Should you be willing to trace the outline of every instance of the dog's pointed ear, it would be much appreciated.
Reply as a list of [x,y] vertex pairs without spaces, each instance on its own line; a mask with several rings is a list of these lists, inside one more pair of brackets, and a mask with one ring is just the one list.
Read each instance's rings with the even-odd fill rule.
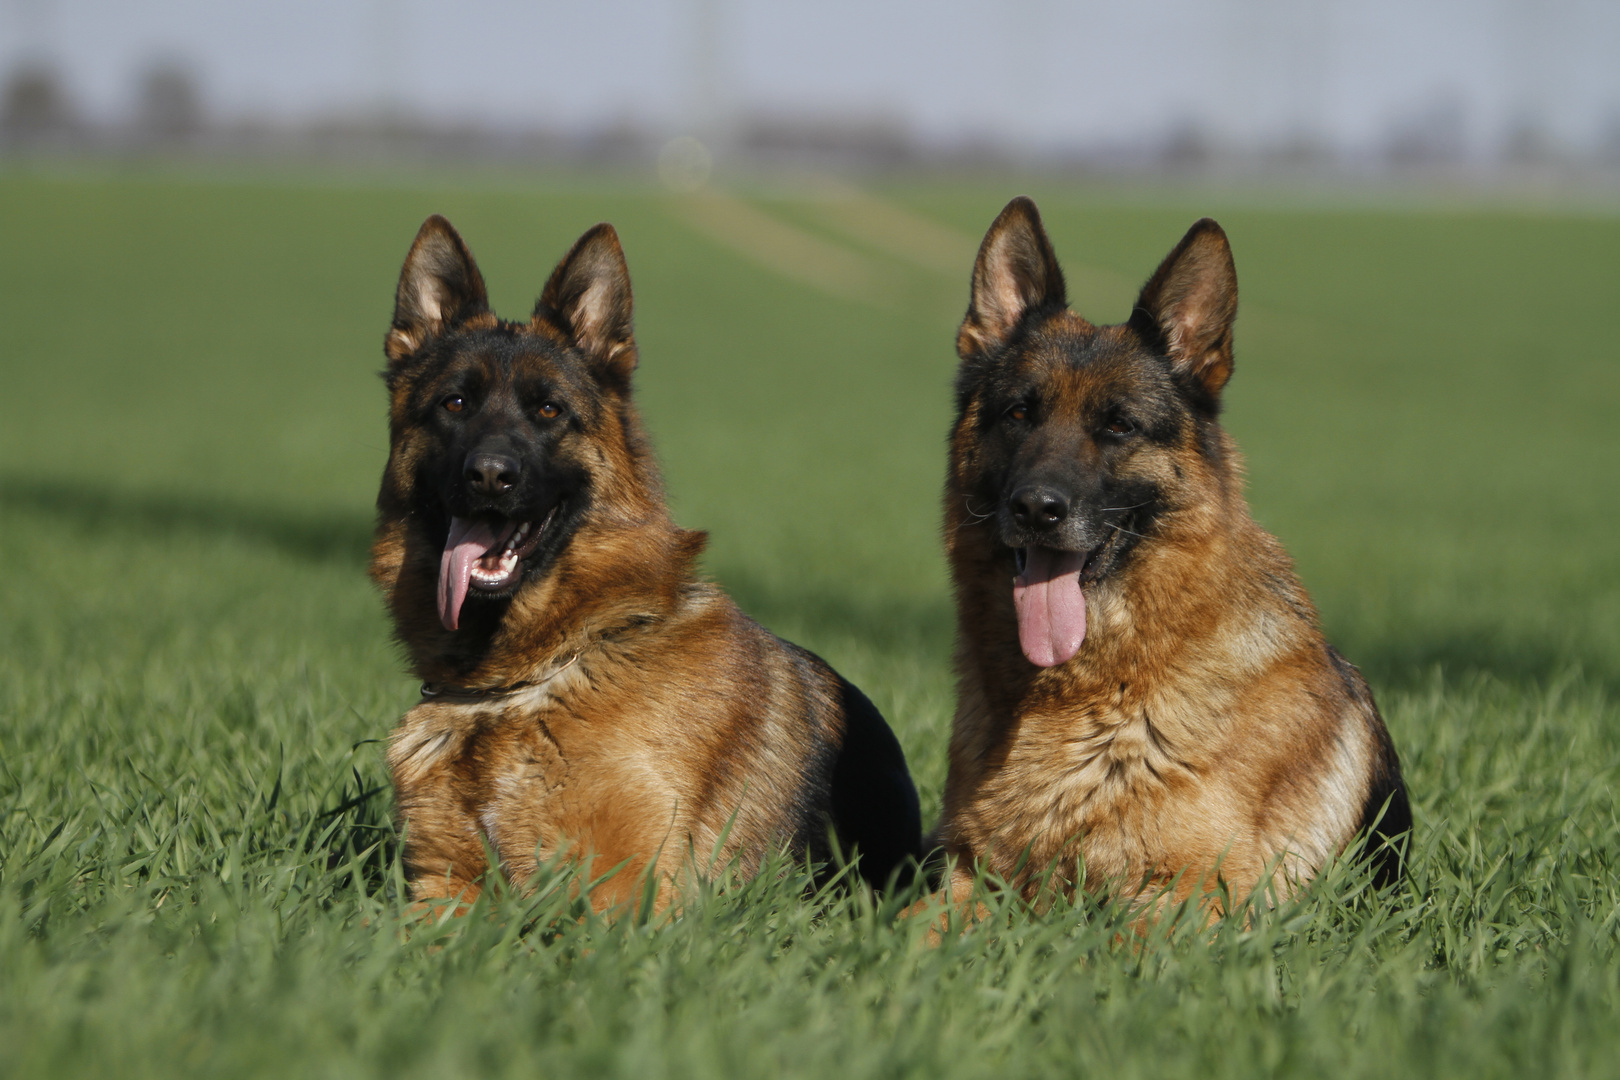
[[969,308],[958,333],[957,352],[962,359],[993,352],[1005,345],[1029,311],[1067,305],[1064,278],[1034,202],[1021,195],[1005,206],[984,237],[974,267]]
[[1144,338],[1160,346],[1178,370],[1194,378],[1215,401],[1233,372],[1233,326],[1237,311],[1237,280],[1233,258],[1226,234],[1214,220],[1206,218],[1197,221],[1162,263],[1141,292],[1130,322]]
[[462,238],[444,217],[434,214],[423,223],[405,260],[399,280],[392,326],[385,340],[385,353],[391,361],[400,361],[416,352],[429,339],[488,309],[487,292],[479,270]]
[[617,233],[611,225],[602,222],[585,233],[556,267],[535,306],[533,320],[547,322],[568,336],[576,347],[597,365],[600,372],[612,383],[626,389],[638,361],[632,326],[633,301],[628,267]]

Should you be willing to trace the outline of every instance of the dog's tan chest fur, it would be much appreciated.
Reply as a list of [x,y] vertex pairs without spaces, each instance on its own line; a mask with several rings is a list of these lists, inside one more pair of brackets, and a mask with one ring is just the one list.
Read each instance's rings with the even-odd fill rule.
[[[389,756],[402,813],[414,831],[413,843],[445,844],[447,851],[413,847],[413,862],[452,866],[442,893],[431,889],[427,877],[419,879],[419,895],[453,895],[478,879],[486,865],[486,841],[508,879],[520,884],[528,880],[543,862],[564,850],[594,859],[595,874],[625,863],[599,900],[623,900],[653,853],[666,849],[669,864],[680,862],[688,836],[696,849],[717,839],[693,813],[698,809],[684,770],[670,769],[668,756],[649,740],[645,724],[607,700],[588,712],[579,711],[578,690],[557,693],[536,689],[500,706],[425,704],[409,712],[393,737]],[[667,703],[653,699],[641,703],[650,714],[668,713]]]
[[1248,708],[1290,710],[1284,701],[1215,700],[1191,686],[1185,694],[1161,685],[1144,694],[1121,688],[1019,715],[1014,725],[997,724],[966,701],[957,718],[958,729],[997,730],[1001,737],[986,741],[975,762],[965,746],[952,754],[953,777],[961,781],[948,797],[949,843],[954,849],[981,853],[1002,876],[1019,878],[1019,864],[1040,871],[1059,859],[1059,874],[1075,874],[1082,859],[1084,887],[1164,885],[1183,869],[1193,872],[1176,892],[1186,896],[1196,887],[1198,869],[1220,866],[1221,877],[1252,887],[1275,856],[1285,856],[1284,871],[1305,876],[1347,839],[1365,791],[1364,743],[1353,732],[1333,745],[1334,756],[1359,760],[1333,762],[1339,785],[1332,812],[1324,817],[1317,763],[1293,744],[1286,754],[1241,719]]
[[[1019,862],[1043,869],[1056,858],[1073,864],[1082,838],[1087,882],[1140,876],[1157,865],[1163,848],[1196,846],[1196,834],[1204,831],[1196,817],[1174,832],[1194,835],[1166,835],[1159,807],[1190,795],[1198,802],[1210,802],[1210,789],[1200,781],[1209,772],[1204,746],[1190,743],[1184,732],[1162,724],[1177,713],[1160,701],[1153,711],[1131,687],[1117,685],[1082,697],[1045,703],[1019,715],[1013,728],[996,721],[981,701],[964,700],[956,718],[957,732],[979,732],[981,746],[952,748],[953,785],[945,817],[953,823],[950,839],[963,849],[986,854],[997,871],[1011,878]],[[1142,835],[1142,825],[1152,822],[1150,835]],[[1070,864],[1059,872],[1075,873]]]

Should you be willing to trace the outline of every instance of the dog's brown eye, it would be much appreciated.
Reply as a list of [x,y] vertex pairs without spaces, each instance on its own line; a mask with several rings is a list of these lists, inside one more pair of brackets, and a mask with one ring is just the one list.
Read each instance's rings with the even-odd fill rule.
[[463,398],[459,396],[449,396],[442,403],[443,408],[447,411],[455,413],[462,411],[465,403]]
[[1128,435],[1136,430],[1135,425],[1129,420],[1122,418],[1116,418],[1108,425],[1107,430],[1111,433],[1117,435]]
[[547,402],[540,407],[539,411],[539,415],[547,419],[553,419],[560,415],[561,410],[557,405]]
[[1020,405],[1016,405],[1009,409],[1006,414],[1012,420],[1021,422],[1027,419],[1029,412],[1026,406]]

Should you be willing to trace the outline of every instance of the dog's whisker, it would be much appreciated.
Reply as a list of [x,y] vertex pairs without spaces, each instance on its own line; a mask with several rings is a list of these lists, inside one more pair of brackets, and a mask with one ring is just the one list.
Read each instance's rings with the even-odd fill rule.
[[969,515],[975,522],[980,521],[987,520],[994,516],[993,512],[980,513],[973,510],[971,504],[971,497],[964,497],[964,507]]
[[1143,534],[1129,530],[1109,522],[1103,522],[1106,526],[1124,534],[1134,536],[1138,538],[1145,538]]

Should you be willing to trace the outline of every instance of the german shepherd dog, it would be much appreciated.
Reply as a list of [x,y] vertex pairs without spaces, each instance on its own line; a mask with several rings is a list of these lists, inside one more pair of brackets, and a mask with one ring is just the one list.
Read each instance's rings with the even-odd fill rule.
[[423,692],[391,736],[388,755],[405,842],[404,859],[416,898],[475,898],[493,855],[508,880],[521,887],[545,861],[564,852],[621,870],[591,895],[598,908],[624,902],[652,872],[662,905],[682,867],[703,875],[734,862],[746,873],[777,847],[819,862],[833,856],[829,832],[870,884],[882,885],[919,852],[918,801],[898,742],[869,699],[817,657],[769,634],[694,570],[706,536],[676,527],[667,513],[657,469],[630,392],[637,359],[628,271],[617,234],[607,223],[588,230],[555,268],[527,323],[501,321],[489,309],[483,279],[464,242],[446,220],[435,215],[424,223],[403,265],[387,340],[391,448],[380,491],[371,567]]
[[1259,887],[1287,890],[1306,880],[1364,830],[1381,883],[1400,873],[1400,852],[1387,841],[1410,830],[1411,816],[1396,754],[1364,678],[1324,640],[1315,611],[1280,544],[1253,522],[1242,494],[1242,459],[1218,421],[1221,392],[1232,373],[1237,282],[1228,240],[1214,220],[1197,221],[1150,278],[1125,324],[1097,327],[1068,308],[1063,277],[1034,203],[1019,197],[990,226],[974,266],[970,305],[958,335],[957,407],[945,494],[945,531],[958,608],[958,696],[938,843],[955,866],[947,887],[965,898],[976,861],[1034,897],[1042,882],[1144,900],[1148,897],[1240,902]]

